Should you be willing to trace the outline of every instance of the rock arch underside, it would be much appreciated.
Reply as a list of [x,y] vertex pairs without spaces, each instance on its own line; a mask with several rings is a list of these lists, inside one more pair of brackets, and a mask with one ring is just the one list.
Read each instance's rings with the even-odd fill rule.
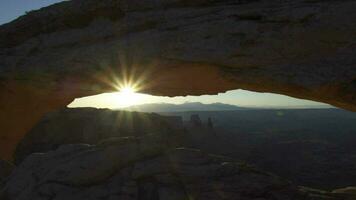
[[254,91],[278,93],[323,102],[352,111],[356,111],[356,1],[344,0],[345,1],[297,0],[292,1],[268,0],[255,1],[251,0],[125,0],[74,0],[60,3],[29,13],[7,24],[0,26],[0,158],[10,159],[16,144],[37,121],[46,113],[66,106],[75,98],[113,91],[117,82],[134,82],[139,84],[141,92],[169,96],[214,94],[234,89],[245,89]]

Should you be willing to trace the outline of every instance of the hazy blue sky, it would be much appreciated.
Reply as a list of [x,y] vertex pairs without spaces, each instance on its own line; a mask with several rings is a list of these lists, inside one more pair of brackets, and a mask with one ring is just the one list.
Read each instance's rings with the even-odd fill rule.
[[[287,96],[265,93],[257,93],[240,90],[236,90],[221,94],[209,96],[206,95],[198,97],[177,97],[173,98],[163,97],[156,97],[148,95],[135,94],[135,95],[130,94],[129,96],[117,93],[111,94],[105,94],[89,97],[78,99],[69,106],[85,106],[104,107],[115,108],[127,106],[132,104],[153,103],[163,102],[172,103],[182,103],[188,101],[192,102],[196,101],[206,103],[210,103],[219,102],[239,105],[244,106],[273,107],[294,107],[325,106],[325,104],[292,98]],[[22,15],[27,11],[30,11],[62,1],[63,0],[0,0],[0,25],[11,21]]]
[[29,11],[33,10],[59,2],[64,1],[62,0],[0,0],[0,24],[3,24],[8,22],[22,15],[27,11]]

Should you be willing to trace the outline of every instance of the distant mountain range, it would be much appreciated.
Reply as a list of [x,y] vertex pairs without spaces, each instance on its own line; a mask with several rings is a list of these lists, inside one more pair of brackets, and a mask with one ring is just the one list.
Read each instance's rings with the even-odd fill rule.
[[126,110],[132,111],[147,112],[175,112],[194,111],[224,111],[239,110],[243,110],[247,108],[245,108],[233,105],[220,103],[205,104],[198,102],[186,102],[188,103],[178,104],[158,103],[137,105],[125,108],[123,109]]

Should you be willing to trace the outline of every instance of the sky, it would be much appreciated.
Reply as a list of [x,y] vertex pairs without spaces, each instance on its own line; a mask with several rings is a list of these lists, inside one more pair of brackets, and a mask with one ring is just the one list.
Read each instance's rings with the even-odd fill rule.
[[214,103],[222,103],[235,105],[243,107],[275,108],[324,108],[330,106],[316,102],[298,99],[282,95],[267,93],[259,93],[243,90],[233,90],[225,93],[221,93],[217,95],[188,96],[186,97],[161,97],[138,93],[126,92],[108,93],[77,99],[70,104],[69,107],[92,107],[116,109],[136,105],[148,103],[164,103],[181,104],[187,102],[199,102],[207,104]]
[[[231,104],[247,107],[289,107],[293,108],[314,107],[328,107],[328,105],[316,102],[298,99],[282,95],[267,93],[259,93],[242,90],[234,90],[216,95],[191,96],[185,97],[176,97],[172,98],[166,97],[159,97],[142,94],[132,93],[132,91],[127,92],[108,93],[77,99],[68,106],[71,107],[87,107],[110,108],[115,109],[139,104],[150,103],[162,103],[160,102],[179,104],[186,102],[216,103],[217,102]],[[35,10],[61,1],[63,0],[0,0],[0,24],[7,23],[26,13],[28,11]]]
[[62,0],[0,0],[0,24],[3,24],[11,21],[22,15],[23,15],[28,11],[34,10],[59,2],[64,1]]

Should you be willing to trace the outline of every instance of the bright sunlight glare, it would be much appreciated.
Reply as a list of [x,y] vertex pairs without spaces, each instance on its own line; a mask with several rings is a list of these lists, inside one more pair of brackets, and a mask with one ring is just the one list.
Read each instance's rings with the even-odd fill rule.
[[126,107],[138,104],[141,102],[142,98],[142,94],[137,93],[134,91],[136,91],[134,87],[128,86],[126,86],[119,89],[119,92],[115,93],[112,93],[112,101],[114,101],[113,103],[117,105],[119,107]]
[[122,93],[124,95],[131,95],[135,93],[135,89],[131,87],[127,86],[125,87],[121,89],[120,88],[120,93]]
[[217,95],[188,96],[186,97],[170,97],[154,96],[140,93],[136,93],[136,89],[119,89],[118,87],[119,92],[111,93],[106,93],[77,99],[71,103],[68,107],[90,107],[103,108],[118,109],[142,104],[161,103],[178,104],[182,104],[186,102],[199,102],[207,104],[219,102],[220,103],[230,104],[245,107],[262,107],[266,108],[281,107],[299,108],[304,107],[323,107],[328,106],[317,102],[313,102],[289,97],[281,95],[250,92],[251,91],[235,90]]

